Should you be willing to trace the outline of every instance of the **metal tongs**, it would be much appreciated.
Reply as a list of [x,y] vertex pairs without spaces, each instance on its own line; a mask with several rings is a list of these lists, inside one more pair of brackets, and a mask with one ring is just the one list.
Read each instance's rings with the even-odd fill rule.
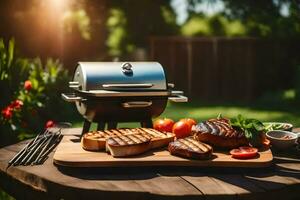
[[57,124],[53,127],[45,129],[45,131],[40,133],[32,140],[19,151],[8,163],[7,170],[11,165],[15,166],[20,165],[35,165],[44,163],[47,158],[48,158],[48,154],[54,149],[61,140],[63,136],[61,130],[64,128],[68,128],[72,126],[71,123],[63,122]]

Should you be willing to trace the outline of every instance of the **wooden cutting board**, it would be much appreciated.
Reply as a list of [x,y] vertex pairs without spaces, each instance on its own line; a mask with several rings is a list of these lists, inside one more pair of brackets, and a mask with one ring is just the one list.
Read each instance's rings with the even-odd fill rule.
[[111,167],[154,166],[196,166],[209,167],[213,166],[218,167],[252,167],[250,168],[266,167],[271,166],[273,158],[272,153],[270,149],[261,149],[258,156],[252,159],[242,160],[232,158],[227,152],[223,152],[217,151],[213,153],[212,159],[208,160],[192,160],[173,156],[165,149],[152,150],[146,153],[136,156],[125,158],[114,158],[110,155],[105,152],[93,152],[82,149],[79,138],[78,136],[65,136],[61,142],[58,146],[53,158],[55,163],[59,165],[73,167]]

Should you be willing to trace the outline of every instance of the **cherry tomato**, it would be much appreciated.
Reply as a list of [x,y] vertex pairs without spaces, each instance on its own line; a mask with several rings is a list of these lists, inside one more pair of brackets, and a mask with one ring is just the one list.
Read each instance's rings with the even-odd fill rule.
[[248,147],[244,146],[246,147],[239,147],[239,149],[233,149],[230,151],[230,155],[231,154],[233,158],[242,159],[247,159],[252,158],[256,156],[258,152],[258,148]]
[[190,126],[191,127],[194,125],[198,124],[197,123],[194,119],[190,118],[183,118],[185,119],[180,119],[180,121],[182,121],[187,122]]
[[179,121],[175,123],[173,127],[172,131],[176,136],[176,138],[181,138],[189,136],[191,132],[191,126],[185,121]]
[[172,127],[173,129],[174,122],[173,120],[168,118],[163,118],[165,119],[159,119],[154,122],[154,129],[155,129],[162,132],[172,132]]

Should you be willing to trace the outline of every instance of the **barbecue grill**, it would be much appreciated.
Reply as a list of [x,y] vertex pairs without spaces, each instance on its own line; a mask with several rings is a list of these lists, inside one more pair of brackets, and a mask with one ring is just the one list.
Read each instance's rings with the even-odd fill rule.
[[167,83],[166,76],[163,67],[157,62],[79,62],[77,67],[74,73],[73,80],[69,83],[69,87],[73,89],[72,93],[62,94],[62,98],[68,102],[75,102],[78,111],[85,119],[82,133],[88,132],[92,122],[98,123],[97,130],[104,130],[107,124],[107,129],[116,128],[118,122],[132,122],[136,121],[140,122],[142,127],[152,127],[152,118],[160,115],[165,109],[168,100],[175,102],[187,102],[188,98],[184,96],[182,91],[173,91],[174,84]]

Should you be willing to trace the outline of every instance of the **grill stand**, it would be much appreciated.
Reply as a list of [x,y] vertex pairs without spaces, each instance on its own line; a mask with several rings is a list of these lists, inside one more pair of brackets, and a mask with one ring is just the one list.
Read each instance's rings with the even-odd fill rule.
[[[97,123],[97,130],[104,130],[105,128],[106,123],[107,123],[107,129],[113,129],[117,128],[118,123],[117,122],[104,122],[102,121]],[[151,118],[143,121],[140,121],[141,127],[148,128],[153,128],[153,123]],[[89,132],[91,124],[91,122],[86,119],[85,118],[82,131],[81,136],[85,133]]]

